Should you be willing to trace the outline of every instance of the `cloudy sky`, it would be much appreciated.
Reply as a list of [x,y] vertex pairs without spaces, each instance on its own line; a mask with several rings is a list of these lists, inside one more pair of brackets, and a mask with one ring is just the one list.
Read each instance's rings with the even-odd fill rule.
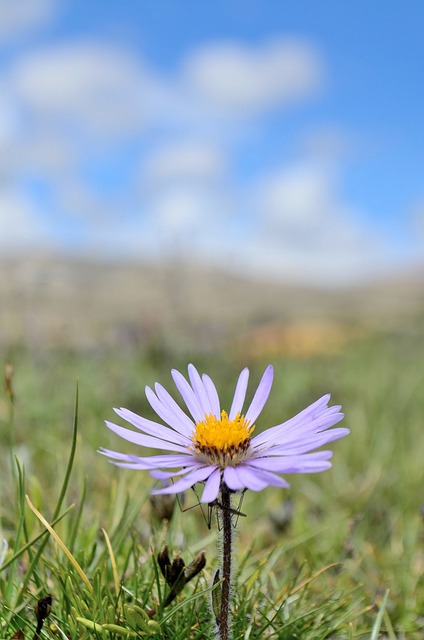
[[422,39],[424,4],[421,0],[370,2],[366,0],[166,0],[0,0],[0,255],[50,250],[87,255],[96,258],[153,260],[175,256],[248,274],[332,286],[373,278],[424,260],[424,50]]

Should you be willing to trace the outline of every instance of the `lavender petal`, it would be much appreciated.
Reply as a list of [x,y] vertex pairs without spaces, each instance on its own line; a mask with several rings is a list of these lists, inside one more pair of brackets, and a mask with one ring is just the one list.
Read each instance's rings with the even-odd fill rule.
[[203,503],[211,503],[216,499],[219,492],[221,477],[221,472],[219,468],[216,468],[212,473],[207,480],[202,494],[200,502]]
[[161,419],[169,425],[173,430],[178,429],[177,434],[178,432],[178,441],[182,444],[189,443],[189,438],[185,435],[181,435],[181,431],[184,431],[185,427],[185,423],[180,420],[179,416],[176,416],[174,412],[169,409],[167,405],[162,403],[150,387],[146,386],[145,389],[146,398],[153,409]]
[[323,457],[322,459],[313,459],[306,457],[311,454],[306,454],[303,456],[295,456],[268,458],[257,458],[249,460],[249,467],[255,467],[267,471],[271,471],[277,473],[313,473],[323,471],[331,467],[331,462]]
[[[262,478],[266,481],[269,486],[274,486],[284,488],[289,488],[290,484],[284,479],[272,472],[263,470],[258,468],[254,468],[256,474],[258,478]],[[246,466],[249,467],[249,463],[247,461]]]
[[171,372],[174,382],[196,423],[204,420],[205,415],[193,390],[187,381],[181,373],[174,369]]
[[105,422],[106,426],[111,430],[124,439],[135,444],[146,447],[167,450],[184,453],[187,453],[187,447],[186,447],[150,436],[142,434],[136,432],[119,426],[106,420]]
[[179,470],[166,472],[164,471],[155,469],[150,471],[150,476],[156,479],[162,480],[166,480],[179,475],[184,475],[202,466],[201,464],[189,466]]
[[192,420],[181,408],[174,399],[164,387],[158,383],[155,383],[155,391],[162,404],[166,406],[169,411],[178,419],[181,432],[186,436],[190,438],[194,430],[195,426]]
[[230,467],[225,468],[223,474],[224,472],[224,480],[228,488],[234,491],[241,490],[244,486],[235,471],[234,467],[228,466]]
[[196,368],[192,364],[188,364],[188,372],[191,385],[195,395],[198,401],[202,411],[204,415],[208,415],[212,414],[212,410],[207,393],[202,380]]
[[232,404],[229,414],[229,419],[232,420],[236,417],[237,414],[241,414],[246,395],[247,388],[249,376],[249,371],[246,367],[240,374],[237,382]]
[[127,409],[123,408],[118,409],[114,409],[116,414],[140,430],[149,435],[165,440],[182,444],[188,441],[183,436],[173,429],[170,428],[142,417]]
[[203,374],[202,378],[205,389],[208,396],[212,414],[219,420],[221,414],[219,397],[215,386],[211,378],[207,374]]
[[344,437],[350,433],[350,430],[346,428],[339,428],[337,429],[333,429],[317,434],[303,436],[299,435],[297,439],[293,437],[289,441],[285,442],[283,438],[277,443],[267,448],[257,449],[253,447],[254,449],[264,455],[286,455],[284,456],[303,454]]
[[266,369],[259,384],[249,408],[245,416],[246,421],[253,425],[263,408],[268,398],[271,388],[273,380],[274,372],[272,365],[269,365]]
[[243,486],[253,491],[259,491],[263,489],[269,485],[269,482],[258,474],[257,474],[255,469],[249,468],[244,465],[240,465],[234,468],[238,477]]
[[210,465],[194,470],[170,486],[160,489],[152,491],[151,494],[170,494],[183,492],[198,482],[202,482],[212,474],[212,472],[216,470],[216,465]]
[[[252,439],[252,445],[256,447],[265,443],[268,444],[275,442],[284,435],[295,434],[308,431],[322,430],[323,424],[325,429],[335,424],[343,418],[344,414],[335,413],[327,408],[316,411],[316,409],[311,409],[321,404],[321,408],[324,402],[328,402],[329,396],[325,396],[318,401],[286,422],[266,430]],[[328,417],[328,422],[325,427],[325,421]]]
[[131,454],[125,454],[105,449],[100,449],[99,453],[114,460],[118,460],[122,462],[128,462],[139,465],[138,468],[150,469],[163,467],[167,468],[178,467],[183,467],[199,463],[192,455],[171,454],[155,455],[142,457]]

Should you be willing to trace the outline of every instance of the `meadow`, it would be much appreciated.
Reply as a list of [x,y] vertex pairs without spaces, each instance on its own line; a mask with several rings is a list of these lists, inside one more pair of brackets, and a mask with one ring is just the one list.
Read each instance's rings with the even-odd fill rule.
[[[117,469],[96,451],[101,446],[138,453],[137,447],[123,442],[104,427],[103,420],[114,419],[113,406],[126,407],[149,418],[155,417],[144,396],[144,386],[159,381],[173,393],[170,368],[185,371],[189,361],[210,375],[219,389],[223,407],[230,403],[238,373],[246,363],[251,368],[251,393],[269,360],[257,356],[245,363],[242,353],[229,350],[202,353],[155,345],[145,347],[86,351],[66,349],[9,349],[2,359],[5,382],[0,398],[1,483],[0,610],[0,638],[110,639],[139,637],[206,640],[214,637],[210,608],[212,578],[217,561],[216,521],[197,505],[195,492],[188,492],[178,500],[151,500],[149,492],[154,482],[147,473]],[[333,445],[333,469],[317,475],[289,475],[290,490],[269,488],[259,493],[247,492],[241,507],[236,546],[237,575],[233,595],[234,637],[238,640],[259,638],[317,640],[329,639],[418,639],[424,636],[424,498],[423,487],[424,345],[417,333],[396,332],[371,335],[334,353],[274,355],[275,379],[271,395],[257,426],[258,430],[286,420],[325,393],[332,393],[332,402],[342,404],[351,434]],[[171,560],[181,556],[188,566],[204,550],[207,564],[172,599],[156,558],[167,544]]]

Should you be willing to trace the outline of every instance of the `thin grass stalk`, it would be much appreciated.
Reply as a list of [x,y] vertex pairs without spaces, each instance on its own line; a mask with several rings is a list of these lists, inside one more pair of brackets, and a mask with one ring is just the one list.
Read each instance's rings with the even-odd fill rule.
[[[75,516],[71,521],[71,525],[69,534],[68,538],[68,547],[72,553],[73,552],[78,532],[81,522],[82,515],[87,493],[87,484],[84,478],[81,494],[79,500],[79,504]],[[52,527],[54,523],[52,520]]]
[[9,399],[8,408],[8,419],[7,421],[9,438],[10,456],[10,466],[12,475],[16,481],[17,479],[17,475],[15,467],[15,439],[14,420],[15,396],[13,386],[13,366],[7,363],[4,378],[4,386],[6,394]]
[[60,512],[65,495],[66,495],[73,466],[75,457],[77,442],[78,425],[79,405],[79,391],[78,380],[76,386],[75,404],[72,437],[70,453],[67,466],[58,501],[53,515],[53,519],[57,518]]

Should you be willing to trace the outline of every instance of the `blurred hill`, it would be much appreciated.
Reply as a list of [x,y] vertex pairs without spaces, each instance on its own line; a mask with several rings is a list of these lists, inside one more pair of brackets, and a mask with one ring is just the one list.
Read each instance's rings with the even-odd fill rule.
[[278,345],[301,354],[305,345],[309,350],[324,342],[336,349],[346,341],[366,333],[378,331],[420,331],[424,325],[424,271],[407,272],[369,285],[342,290],[322,290],[269,281],[249,280],[226,273],[180,263],[154,265],[105,263],[57,259],[37,256],[19,260],[0,261],[0,345],[3,349],[20,344],[32,348],[66,347],[81,349],[99,349],[106,346],[135,346],[155,343],[176,344],[206,351],[222,346],[230,340],[244,350],[264,349],[268,345],[271,350]]

